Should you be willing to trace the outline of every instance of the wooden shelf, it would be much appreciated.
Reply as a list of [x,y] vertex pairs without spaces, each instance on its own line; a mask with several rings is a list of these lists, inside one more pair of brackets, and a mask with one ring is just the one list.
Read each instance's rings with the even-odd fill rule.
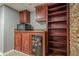
[[53,16],[58,15],[62,14],[61,15],[66,13],[67,11],[65,9],[64,11],[60,11],[49,14],[47,15],[49,16]]
[[48,36],[59,36],[60,37],[65,36],[66,38],[66,35],[57,35],[55,34],[51,35],[51,34]]
[[53,53],[49,52],[48,51],[48,56],[66,56],[66,53],[61,53],[55,52],[56,53],[51,52]]
[[52,41],[48,41],[51,43],[61,44],[65,44],[67,43],[60,42]]
[[66,32],[62,32],[52,31],[54,32],[49,32],[49,35],[56,36],[66,36],[67,35]]
[[48,7],[52,6],[52,7],[60,4],[56,3],[50,3],[49,2]]
[[49,30],[53,30],[57,29],[61,30],[65,30],[68,29],[63,27],[61,28],[48,28]]
[[48,23],[53,23],[62,22],[66,22],[66,20],[62,20],[64,21],[48,21]]
[[55,51],[62,52],[66,53],[66,50],[59,49],[53,48],[49,48],[50,50]]
[[48,9],[48,11],[55,11],[62,8],[66,7],[66,5],[62,5],[60,6],[56,6],[58,7]]
[[57,53],[51,53],[47,56],[66,56],[66,53],[61,53],[55,52]]
[[53,37],[49,36],[48,38],[50,43],[50,41],[53,41],[58,42],[67,43],[67,42],[66,38],[68,37],[54,37],[56,36]]
[[56,55],[52,53],[52,54],[47,55],[50,56],[64,56],[66,55],[56,54]]

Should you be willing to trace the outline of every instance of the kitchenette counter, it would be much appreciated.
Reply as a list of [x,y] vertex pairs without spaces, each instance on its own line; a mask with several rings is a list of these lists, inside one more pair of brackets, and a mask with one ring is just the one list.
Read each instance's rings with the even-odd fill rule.
[[16,30],[14,31],[21,32],[47,32],[44,30],[34,29],[36,30]]
[[[21,52],[26,53],[30,55],[34,54],[32,52],[32,43],[31,43],[33,39],[32,40],[33,36],[41,37],[42,39],[42,53],[41,51],[42,55],[46,56],[45,55],[47,52],[46,48],[47,50],[47,43],[48,39],[47,41],[47,35],[46,31],[37,29],[33,30],[17,30],[17,28],[14,32],[14,36],[16,45],[15,44],[15,49],[18,50],[18,46],[21,46],[19,44],[23,44],[21,45],[22,47],[21,48],[23,49],[19,51],[23,51]],[[18,43],[19,41],[20,43]],[[27,52],[26,50],[27,48]],[[27,38],[27,39],[26,40],[26,38]],[[23,43],[21,43],[21,42],[22,42]],[[28,44],[25,44],[26,43]]]

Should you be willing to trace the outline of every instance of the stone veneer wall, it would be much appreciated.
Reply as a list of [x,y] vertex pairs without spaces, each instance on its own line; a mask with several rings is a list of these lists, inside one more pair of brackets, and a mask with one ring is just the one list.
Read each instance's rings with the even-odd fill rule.
[[70,20],[69,18],[70,22],[70,55],[73,56],[79,56],[79,4],[75,3],[71,3],[73,4],[70,4]]

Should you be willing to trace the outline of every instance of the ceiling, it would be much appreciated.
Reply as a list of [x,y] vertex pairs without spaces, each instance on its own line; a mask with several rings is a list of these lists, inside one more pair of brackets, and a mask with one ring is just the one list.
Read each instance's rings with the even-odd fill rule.
[[[43,4],[45,3],[5,3],[5,5],[6,5],[18,11],[25,10],[26,9],[30,11],[30,12],[34,11],[36,6]],[[4,4],[3,3],[0,3],[0,6]]]

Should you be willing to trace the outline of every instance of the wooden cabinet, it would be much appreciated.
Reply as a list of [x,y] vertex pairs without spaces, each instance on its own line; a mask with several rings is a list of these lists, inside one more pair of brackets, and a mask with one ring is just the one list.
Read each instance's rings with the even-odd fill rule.
[[26,10],[21,11],[19,12],[20,16],[20,23],[29,23],[30,21],[30,12]]
[[15,32],[15,33],[14,37],[15,35],[14,40],[14,49],[20,51],[21,51],[21,47],[22,49],[21,44],[22,46],[21,34],[20,32]]
[[15,37],[14,46],[15,50],[16,50],[20,51],[29,55],[31,54],[30,52],[30,48],[31,44],[30,46],[31,41],[29,40],[31,40],[29,36],[29,33],[25,32],[15,32]]
[[36,21],[41,22],[42,22],[46,21],[47,13],[47,5],[39,5],[41,6],[37,6],[36,9]]
[[32,37],[33,35],[37,35],[42,37],[42,50],[41,48],[42,52],[41,50],[42,55],[46,55],[47,51],[46,49],[45,49],[47,45],[46,45],[45,32],[41,32],[33,31],[15,31],[14,37],[15,36],[14,42],[14,46],[15,50],[16,50],[20,51],[29,55],[32,55]]
[[23,34],[22,32],[22,52],[23,52],[30,55],[31,53],[31,48],[30,45],[31,47],[31,42],[32,42],[30,38],[30,34],[28,32],[24,32]]

